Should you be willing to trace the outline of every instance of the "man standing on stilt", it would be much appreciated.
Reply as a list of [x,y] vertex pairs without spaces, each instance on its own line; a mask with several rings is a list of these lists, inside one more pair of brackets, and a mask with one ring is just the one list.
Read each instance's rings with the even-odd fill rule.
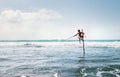
[[81,43],[81,41],[84,42],[84,33],[82,28],[81,33],[79,29],[78,28],[78,33],[73,36],[74,37],[78,35],[79,43]]
[[72,37],[74,37],[78,35],[79,42],[80,44],[82,40],[83,46],[83,53],[85,56],[85,52],[84,39],[84,33],[82,28],[81,32],[78,28],[78,33],[77,34]]

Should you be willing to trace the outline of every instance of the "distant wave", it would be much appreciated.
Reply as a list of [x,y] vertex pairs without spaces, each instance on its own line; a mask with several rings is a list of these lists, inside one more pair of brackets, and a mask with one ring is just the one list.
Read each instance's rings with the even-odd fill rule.
[[[47,40],[48,39],[44,40],[0,40],[0,42],[77,42],[79,40],[69,40],[65,39],[67,40],[63,39],[59,40],[60,39]],[[120,40],[84,40],[87,42],[120,42]]]
[[44,47],[42,45],[37,43],[38,42],[34,43],[36,42],[0,42],[0,47]]
[[[57,42],[59,41],[55,42],[57,41],[53,42],[55,41],[49,42],[50,41],[42,42],[44,41],[40,42],[27,42],[29,41],[25,42],[26,41],[22,42],[0,42],[0,47],[14,47],[12,46],[18,47],[22,47],[20,46],[25,47],[47,47],[52,46],[53,47],[60,46],[67,47],[82,46],[82,42],[80,45],[78,41],[72,41],[74,40],[70,41],[66,41],[62,42],[64,41],[61,41]],[[120,46],[120,41],[85,41],[85,47],[112,47],[119,48]]]

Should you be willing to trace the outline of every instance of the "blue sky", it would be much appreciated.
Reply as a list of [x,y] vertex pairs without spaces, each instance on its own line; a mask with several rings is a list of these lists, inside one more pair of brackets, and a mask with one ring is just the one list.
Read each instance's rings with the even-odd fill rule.
[[[0,28],[0,36],[3,36],[0,38],[1,40],[8,39],[33,39],[65,39],[77,33],[77,29],[84,29],[85,35],[85,39],[120,39],[120,32],[119,34],[120,24],[120,0],[1,0],[0,3]],[[78,38],[74,38],[72,39],[76,39]],[[8,37],[11,36],[12,34],[12,37]]]

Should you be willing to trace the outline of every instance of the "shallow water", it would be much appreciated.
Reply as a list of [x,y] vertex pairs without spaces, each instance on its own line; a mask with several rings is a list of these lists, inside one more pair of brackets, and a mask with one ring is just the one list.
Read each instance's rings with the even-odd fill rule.
[[1,42],[0,45],[0,77],[120,77],[120,46],[119,48],[120,42],[112,42],[114,41],[107,42],[103,41],[97,42],[96,41],[88,42],[85,43],[85,52],[86,50],[85,56],[83,56],[82,45],[79,45],[78,42],[74,41],[70,42]]

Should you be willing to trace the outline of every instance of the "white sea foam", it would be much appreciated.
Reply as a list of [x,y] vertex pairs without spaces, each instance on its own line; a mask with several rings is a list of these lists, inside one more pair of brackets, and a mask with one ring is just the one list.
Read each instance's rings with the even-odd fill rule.
[[[18,46],[19,47],[20,46],[24,47],[22,46],[27,47],[33,47],[31,46],[36,47],[46,47],[50,46],[54,47],[58,46],[62,47],[61,46],[65,47],[69,47],[82,46],[82,42],[81,44],[78,42],[0,42],[0,47],[5,47]],[[119,48],[120,46],[120,42],[85,42],[85,47],[112,47]]]
[[58,77],[58,73],[56,73],[58,72],[54,73],[54,77]]

